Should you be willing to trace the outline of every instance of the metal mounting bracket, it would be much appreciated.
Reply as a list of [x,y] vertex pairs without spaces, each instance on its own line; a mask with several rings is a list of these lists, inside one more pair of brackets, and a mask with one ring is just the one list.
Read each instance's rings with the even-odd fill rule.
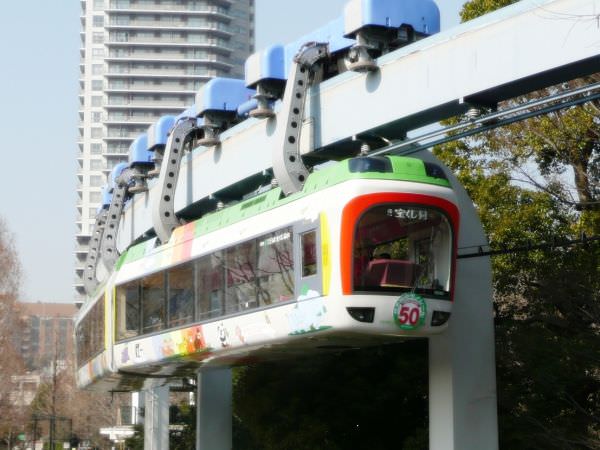
[[283,122],[285,122],[281,142],[282,148],[278,146],[273,149],[273,172],[284,194],[288,195],[300,191],[308,175],[308,170],[302,161],[300,149],[300,136],[305,105],[305,97],[310,84],[314,65],[328,55],[328,44],[311,42],[304,45],[295,57],[292,63],[289,76],[284,93],[281,111]]
[[119,225],[124,205],[127,198],[128,190],[131,179],[131,171],[126,168],[115,181],[116,186],[113,189],[112,199],[108,211],[103,236],[101,240],[100,251],[101,258],[107,270],[110,272],[113,268],[119,256],[117,248],[117,237]]
[[85,290],[88,296],[92,296],[99,283],[96,275],[96,271],[98,263],[98,258],[105,228],[108,211],[106,209],[102,209],[97,215],[89,245],[84,268],[84,276],[83,278]]
[[155,232],[161,242],[164,243],[168,241],[173,230],[180,225],[180,221],[176,216],[174,206],[175,191],[177,183],[182,158],[184,151],[184,145],[189,138],[198,129],[197,118],[186,118],[176,124],[170,134],[165,147],[159,176],[157,185],[153,190],[151,194],[152,214],[152,221]]

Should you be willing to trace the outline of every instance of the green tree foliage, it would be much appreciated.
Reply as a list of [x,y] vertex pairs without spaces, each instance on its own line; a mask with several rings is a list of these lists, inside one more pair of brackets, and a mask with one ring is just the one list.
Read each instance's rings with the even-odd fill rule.
[[425,341],[412,341],[400,344],[298,358],[248,367],[237,373],[234,393],[235,429],[234,448],[243,450],[362,449],[427,449],[427,347]]
[[[194,449],[196,445],[196,408],[184,402],[179,402],[170,406],[169,416],[169,422],[172,428],[169,432],[169,450],[187,450]],[[125,440],[125,448],[129,450],[144,450],[144,429],[143,425],[134,425],[135,434]]]
[[175,405],[171,405],[170,410],[170,424],[176,424],[180,427],[176,430],[171,430],[169,435],[170,445],[170,450],[186,450],[195,448],[196,440],[196,408],[184,402]]
[[124,443],[125,448],[129,450],[144,450],[144,426],[139,424],[134,426],[134,435],[126,439]]
[[[600,246],[596,243],[572,247],[556,247],[493,257],[495,297],[499,418],[501,448],[520,449],[598,449],[600,444]],[[466,141],[452,143],[435,149],[436,154],[453,169],[472,197],[491,241],[511,246],[531,242],[560,242],[565,238],[600,234],[600,103],[590,102],[582,106],[571,108],[499,129]],[[464,5],[461,14],[464,21],[514,2],[502,0],[473,0]],[[539,97],[600,79],[597,75],[584,80],[577,80],[534,93],[530,97]]]
[[487,13],[514,3],[518,0],[472,0],[465,3],[460,13],[461,18],[463,22],[476,18]]

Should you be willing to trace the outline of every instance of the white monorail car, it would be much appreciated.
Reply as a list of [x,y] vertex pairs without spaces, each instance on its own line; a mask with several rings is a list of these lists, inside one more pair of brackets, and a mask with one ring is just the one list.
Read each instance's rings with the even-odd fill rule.
[[145,378],[185,376],[205,367],[230,366],[281,357],[286,354],[303,353],[432,335],[445,329],[451,310],[459,213],[454,192],[440,167],[410,157],[356,157],[311,173],[301,192],[284,198],[277,186],[252,198],[207,215],[175,230],[169,242],[157,247],[155,238],[129,248],[121,257],[109,279],[83,307],[76,324],[79,385],[115,390],[137,390]]

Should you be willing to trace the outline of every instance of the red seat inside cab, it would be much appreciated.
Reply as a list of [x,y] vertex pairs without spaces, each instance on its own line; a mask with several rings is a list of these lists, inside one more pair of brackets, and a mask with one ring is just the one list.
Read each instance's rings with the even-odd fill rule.
[[414,280],[416,268],[416,264],[410,261],[386,259],[375,259],[370,261],[367,268],[366,281],[369,286],[394,287],[409,287],[414,284]]

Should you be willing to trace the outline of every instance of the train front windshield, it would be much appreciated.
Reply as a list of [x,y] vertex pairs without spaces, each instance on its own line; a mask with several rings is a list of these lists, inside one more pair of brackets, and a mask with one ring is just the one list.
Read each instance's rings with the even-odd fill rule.
[[452,263],[452,230],[449,220],[440,210],[419,205],[395,204],[387,204],[373,207],[364,213],[359,220],[356,228],[353,253],[354,291],[404,292],[411,291],[438,298],[450,299],[450,290]]

